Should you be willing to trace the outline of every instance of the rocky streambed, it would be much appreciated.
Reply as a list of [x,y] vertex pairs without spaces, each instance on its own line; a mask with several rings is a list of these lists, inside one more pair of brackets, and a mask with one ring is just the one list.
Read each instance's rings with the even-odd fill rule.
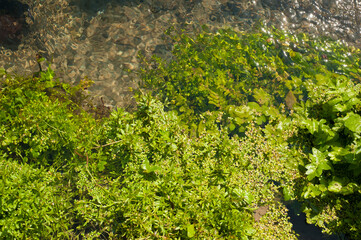
[[[39,52],[51,62],[57,73],[64,81],[76,82],[87,76],[95,82],[94,86],[89,90],[96,96],[103,97],[105,101],[114,106],[127,106],[131,100],[130,88],[137,88],[137,78],[129,74],[128,69],[138,69],[139,63],[137,56],[140,50],[147,55],[156,54],[169,59],[172,46],[170,40],[164,37],[164,31],[171,26],[185,29],[190,33],[196,32],[202,24],[208,24],[212,30],[227,26],[242,30],[249,30],[255,22],[263,20],[268,24],[293,31],[301,31],[316,35],[326,35],[353,44],[360,45],[360,36],[359,21],[360,3],[356,0],[216,0],[181,0],[177,1],[167,0],[49,0],[45,1],[37,0],[18,0],[19,3],[30,7],[23,9],[22,26],[16,30],[17,23],[11,19],[8,29],[15,32],[18,41],[9,41],[0,38],[0,66],[17,73],[26,74],[39,70],[35,56]],[[4,18],[8,0],[1,0],[0,21]]]

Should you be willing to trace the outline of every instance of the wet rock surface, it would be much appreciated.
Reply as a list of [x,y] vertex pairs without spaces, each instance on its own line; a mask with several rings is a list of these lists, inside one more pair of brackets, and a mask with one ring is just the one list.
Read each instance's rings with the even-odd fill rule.
[[293,31],[306,32],[317,35],[326,35],[359,46],[360,42],[359,16],[360,6],[358,0],[218,0],[181,0],[177,1],[163,0],[63,0],[34,1],[22,0],[23,6],[30,6],[29,16],[33,16],[34,22],[24,12],[22,21],[29,25],[29,30],[26,34],[20,31],[22,25],[18,25],[10,18],[10,25],[6,25],[8,36],[14,36],[21,40],[16,49],[12,48],[5,42],[0,42],[0,67],[19,73],[26,74],[39,70],[34,56],[39,52],[50,61],[58,74],[64,81],[75,82],[86,76],[93,80],[96,84],[90,89],[96,96],[103,97],[110,105],[127,106],[130,102],[132,92],[128,89],[137,87],[137,79],[129,73],[127,69],[135,70],[140,66],[137,56],[140,51],[147,55],[156,54],[170,59],[172,44],[165,36],[163,32],[171,26],[183,28],[190,33],[197,32],[202,24],[208,24],[212,30],[227,26],[242,30],[252,29],[253,24],[260,20],[264,20],[267,24]]

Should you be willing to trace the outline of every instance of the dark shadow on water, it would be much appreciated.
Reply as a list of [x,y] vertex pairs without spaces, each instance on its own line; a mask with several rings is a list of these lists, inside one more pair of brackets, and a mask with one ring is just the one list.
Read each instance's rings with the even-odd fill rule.
[[320,228],[314,225],[306,223],[306,216],[301,210],[301,204],[297,201],[293,201],[285,205],[289,209],[288,214],[289,218],[290,216],[290,221],[293,225],[293,229],[299,236],[298,240],[347,240],[348,238],[343,236],[331,235],[323,234]]
[[29,12],[29,5],[23,3],[19,1],[13,0],[0,0],[0,46],[14,50],[18,47],[24,37],[29,31],[29,26],[26,21],[26,17],[32,18]]

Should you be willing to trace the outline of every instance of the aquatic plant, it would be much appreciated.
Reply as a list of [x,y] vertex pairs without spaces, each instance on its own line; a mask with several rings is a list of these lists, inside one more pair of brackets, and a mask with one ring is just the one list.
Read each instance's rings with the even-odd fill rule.
[[[236,239],[257,239],[257,235],[277,238],[296,239],[284,214],[286,208],[276,201],[277,187],[273,180],[284,182],[292,178],[295,171],[291,169],[285,170],[286,154],[279,145],[267,142],[258,129],[250,126],[247,139],[229,138],[227,132],[222,132],[214,125],[203,129],[198,138],[190,136],[187,125],[183,124],[175,112],[166,112],[162,103],[147,96],[140,97],[137,111],[130,113],[121,109],[112,112],[111,116],[96,120],[93,115],[83,111],[74,95],[82,95],[83,85],[73,86],[53,80],[53,71],[49,68],[28,77],[14,76],[1,69],[0,128],[0,172],[2,177],[0,183],[2,207],[0,211],[0,238],[72,239],[167,238],[202,239],[207,237]],[[269,208],[268,212],[254,220],[253,211],[262,206]]]
[[305,151],[309,155],[299,166],[306,178],[299,193],[301,198],[305,199],[305,211],[308,215],[309,221],[334,232],[342,232],[350,234],[355,239],[360,238],[359,219],[360,212],[361,192],[361,171],[360,167],[361,161],[360,148],[361,118],[360,114],[361,106],[360,91],[361,85],[355,83],[343,75],[335,73],[330,73],[326,75],[317,75],[315,82],[308,81],[306,85],[309,93],[309,99],[295,108],[294,118],[299,130],[296,136],[298,144],[302,144]]
[[167,33],[174,39],[173,58],[170,62],[155,56],[151,59],[143,59],[143,67],[140,73],[142,77],[142,87],[151,89],[155,96],[163,101],[167,101],[169,109],[181,113],[185,120],[196,129],[202,126],[204,117],[213,123],[217,120],[225,127],[229,128],[232,133],[243,132],[248,123],[254,121],[261,126],[270,120],[281,118],[285,108],[292,109],[295,103],[307,99],[307,92],[303,82],[309,79],[315,79],[316,74],[323,74],[329,72],[338,72],[356,81],[360,81],[360,71],[359,67],[360,55],[358,50],[344,47],[341,43],[325,39],[313,39],[304,33],[295,35],[275,29],[261,26],[253,32],[239,32],[229,29],[220,30],[214,34],[206,29],[202,32],[193,36],[171,30]]
[[[143,68],[140,72],[143,78],[143,87],[151,90],[154,96],[166,102],[168,110],[175,110],[197,135],[203,129],[215,123],[221,129],[228,129],[230,134],[242,134],[250,123],[261,126],[268,140],[295,150],[293,158],[290,154],[289,163],[294,165],[304,177],[294,182],[297,196],[293,195],[288,187],[283,188],[284,198],[289,199],[296,198],[303,203],[310,222],[315,223],[331,232],[341,232],[349,234],[358,240],[360,231],[356,219],[360,200],[359,143],[360,122],[359,109],[359,87],[361,73],[360,64],[360,50],[326,38],[312,38],[304,33],[295,35],[272,28],[267,28],[261,25],[255,32],[238,32],[228,29],[212,33],[206,30],[193,36],[171,30],[168,33],[175,42],[172,61],[165,61],[155,56],[151,59],[143,59]],[[306,156],[300,161],[300,155],[297,151],[301,149]]]
[[287,209],[279,196],[281,191],[286,201],[296,199],[302,202],[309,221],[323,227],[329,232],[343,232],[354,238],[359,239],[360,170],[360,87],[359,50],[346,47],[337,42],[309,38],[305,33],[296,36],[274,29],[261,28],[257,33],[240,33],[229,29],[213,33],[205,31],[194,37],[183,34],[170,34],[176,42],[173,61],[167,62],[156,57],[151,61],[146,60],[140,73],[150,94],[137,94],[138,107],[132,113],[121,108],[100,116],[83,90],[91,83],[87,78],[75,87],[53,78],[54,74],[50,67],[27,77],[15,76],[0,68],[0,165],[1,181],[0,238],[63,239],[117,239],[166,238],[197,239],[213,238],[238,239],[298,239],[286,215]]

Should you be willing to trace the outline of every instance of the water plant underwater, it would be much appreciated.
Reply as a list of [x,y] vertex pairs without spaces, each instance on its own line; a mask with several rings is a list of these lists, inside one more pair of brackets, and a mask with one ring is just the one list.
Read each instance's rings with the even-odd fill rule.
[[[192,36],[171,29],[167,32],[174,42],[173,58],[168,62],[156,56],[151,59],[143,58],[143,67],[139,71],[142,81],[141,90],[135,93],[139,105],[134,111],[114,110],[109,115],[94,106],[83,90],[92,82],[86,79],[76,86],[59,82],[50,68],[28,77],[18,77],[0,69],[0,142],[1,201],[0,216],[0,238],[65,239],[145,239],[209,239],[298,239],[288,219],[284,202],[279,200],[280,193],[286,202],[295,198],[302,203],[309,221],[322,227],[328,233],[344,233],[352,239],[360,238],[360,165],[360,54],[360,50],[329,39],[317,39],[304,34],[295,35],[275,29],[261,26],[257,31],[247,33],[226,29],[213,33],[206,29]],[[261,208],[268,210],[258,214]]]

